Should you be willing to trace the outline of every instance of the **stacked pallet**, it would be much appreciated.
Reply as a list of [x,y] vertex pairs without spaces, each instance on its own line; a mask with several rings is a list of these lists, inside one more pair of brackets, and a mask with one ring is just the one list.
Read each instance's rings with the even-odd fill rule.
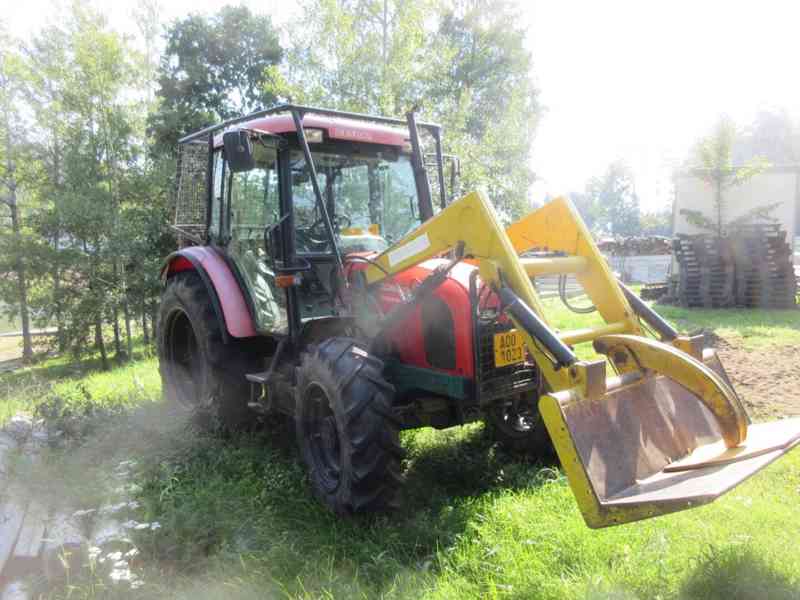
[[707,235],[687,235],[679,234],[673,241],[673,250],[680,267],[679,272],[678,297],[681,304],[688,307],[698,307],[715,308],[732,306],[735,302],[735,267],[732,248],[727,238]]
[[754,224],[739,227],[732,237],[733,248],[736,265],[736,304],[742,307],[773,308],[785,309],[796,307],[797,284],[793,268],[791,247],[786,238],[786,231],[781,231],[779,224]]

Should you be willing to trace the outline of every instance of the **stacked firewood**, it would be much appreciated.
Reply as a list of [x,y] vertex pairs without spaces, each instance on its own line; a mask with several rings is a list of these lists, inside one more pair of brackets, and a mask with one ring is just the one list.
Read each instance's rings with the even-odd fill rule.
[[602,253],[611,256],[640,256],[661,255],[670,254],[672,250],[669,238],[661,236],[632,236],[628,237],[604,238],[598,241],[598,246]]

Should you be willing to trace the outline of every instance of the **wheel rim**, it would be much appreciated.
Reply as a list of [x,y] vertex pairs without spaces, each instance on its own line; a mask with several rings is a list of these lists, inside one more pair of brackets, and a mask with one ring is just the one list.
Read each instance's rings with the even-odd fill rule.
[[530,434],[536,427],[536,417],[531,409],[526,410],[515,407],[513,403],[504,403],[495,409],[495,421],[498,427],[507,435],[514,437],[523,437]]
[[191,322],[184,311],[176,311],[169,320],[167,349],[169,366],[176,389],[178,399],[181,404],[189,408],[196,408],[201,404],[199,390],[203,371],[202,356]]
[[318,475],[323,488],[327,492],[332,492],[338,487],[340,479],[341,463],[341,453],[335,417],[330,407],[329,399],[323,388],[319,384],[311,383],[305,391],[304,404],[307,408],[308,440],[312,467]]

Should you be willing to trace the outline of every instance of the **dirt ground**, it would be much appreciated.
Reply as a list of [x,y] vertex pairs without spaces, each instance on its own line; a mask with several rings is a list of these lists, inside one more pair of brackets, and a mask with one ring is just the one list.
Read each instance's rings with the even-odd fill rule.
[[762,347],[756,350],[746,350],[737,345],[734,340],[716,338],[715,345],[723,365],[740,397],[744,402],[749,413],[754,420],[765,420],[779,417],[800,416],[800,349],[791,345]]

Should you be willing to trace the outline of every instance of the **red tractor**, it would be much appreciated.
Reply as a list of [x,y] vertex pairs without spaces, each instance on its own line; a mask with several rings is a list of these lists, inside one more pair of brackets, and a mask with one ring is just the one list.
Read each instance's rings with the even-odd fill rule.
[[[504,230],[488,201],[476,192],[449,203],[456,177],[447,178],[439,126],[416,122],[413,112],[402,120],[286,105],[214,126],[185,137],[178,183],[178,205],[202,198],[202,208],[191,223],[179,215],[177,229],[196,244],[172,253],[165,262],[158,334],[160,367],[166,395],[196,416],[225,427],[245,426],[261,415],[283,413],[294,420],[298,442],[316,495],[339,515],[393,507],[401,484],[400,430],[425,426],[444,428],[484,419],[500,442],[539,455],[555,446],[587,523],[600,527],[653,516],[708,502],[790,449],[800,438],[800,424],[789,421],[749,427],[747,417],[715,354],[696,338],[682,337],[614,277],[570,203],[557,199]],[[560,332],[550,324],[531,279],[550,274],[575,276],[606,323],[602,326]],[[574,346],[591,342],[604,359],[579,360]],[[434,198],[425,168],[431,157],[434,163]],[[434,152],[423,153],[421,133]]]

